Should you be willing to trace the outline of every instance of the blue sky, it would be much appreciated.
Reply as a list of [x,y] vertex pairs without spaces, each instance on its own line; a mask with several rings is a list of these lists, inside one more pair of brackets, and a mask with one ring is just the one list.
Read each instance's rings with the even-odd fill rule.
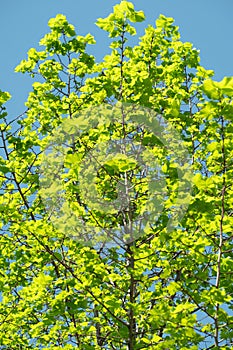
[[[2,31],[1,40],[0,71],[0,89],[12,93],[12,100],[8,104],[9,112],[12,117],[21,113],[24,108],[24,104],[32,82],[31,78],[26,77],[19,73],[14,73],[14,68],[22,59],[26,58],[27,51],[32,47],[38,47],[38,42],[48,31],[47,23],[49,19],[59,13],[65,14],[70,22],[75,25],[78,34],[92,33],[97,41],[96,47],[91,49],[99,61],[108,50],[107,34],[94,25],[97,18],[107,16],[111,11],[113,6],[121,0],[42,0],[38,1],[28,0],[8,0],[1,4],[0,18]],[[138,34],[142,35],[146,25],[153,24],[160,13],[175,19],[175,24],[179,26],[181,34],[181,40],[192,42],[196,48],[200,49],[201,63],[205,68],[215,70],[215,80],[220,80],[225,76],[233,76],[233,22],[232,18],[233,10],[233,0],[143,0],[133,0],[136,10],[144,10],[147,19],[138,27]]]

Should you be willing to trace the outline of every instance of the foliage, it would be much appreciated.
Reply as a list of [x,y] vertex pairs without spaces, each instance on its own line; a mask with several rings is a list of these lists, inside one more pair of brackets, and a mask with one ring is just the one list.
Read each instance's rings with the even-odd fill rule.
[[[130,36],[137,34],[133,23],[144,21],[144,12],[135,10],[130,2],[122,1],[107,18],[98,19],[96,25],[106,31],[111,39],[111,52],[99,64],[87,51],[87,45],[96,43],[92,35],[77,36],[74,28],[61,13],[49,21],[50,32],[40,41],[43,51],[29,49],[28,57],[17,66],[16,71],[29,74],[35,81],[26,103],[27,112],[11,121],[7,116],[4,105],[11,95],[0,91],[1,116],[0,199],[1,221],[0,250],[1,267],[0,340],[1,349],[130,349],[231,349],[233,342],[232,266],[233,260],[232,242],[233,168],[232,118],[233,112],[233,78],[228,77],[219,82],[212,81],[213,72],[200,67],[198,51],[189,43],[181,43],[178,29],[173,20],[162,15],[156,20],[156,28],[149,24],[136,47],[130,46]],[[139,123],[153,122],[159,114],[181,137],[182,143],[191,155],[188,164],[177,164],[176,154],[170,154],[153,132]],[[98,172],[92,175],[93,168],[82,161],[98,146],[100,150],[103,144],[109,145]],[[60,155],[64,147],[55,149],[51,162],[45,157],[47,146],[60,139],[69,142],[60,164]],[[182,205],[190,204],[181,220],[169,227],[169,219],[174,213],[179,199]],[[129,151],[130,142],[143,148],[144,161],[151,164],[145,175],[145,167]],[[132,105],[143,107],[148,113],[147,121],[143,121],[140,107],[136,117],[141,120],[136,126],[127,112]],[[117,185],[124,180],[123,191],[132,188],[122,208],[117,201]],[[142,224],[140,234],[130,239],[132,226]],[[185,188],[191,180],[193,185],[192,195],[185,197]],[[152,179],[157,162],[164,173]],[[111,239],[112,245],[106,239],[106,232],[115,232]],[[87,197],[89,183],[96,196]],[[155,202],[153,195],[158,189],[156,181],[161,190]],[[121,145],[118,152],[111,156],[113,147]],[[116,241],[116,233],[124,232]],[[115,118],[108,115],[117,110]],[[180,183],[185,184],[178,195]],[[192,177],[187,171],[192,166]],[[50,199],[50,207],[44,198]],[[60,202],[56,194],[61,193]],[[93,237],[99,237],[93,244]]]

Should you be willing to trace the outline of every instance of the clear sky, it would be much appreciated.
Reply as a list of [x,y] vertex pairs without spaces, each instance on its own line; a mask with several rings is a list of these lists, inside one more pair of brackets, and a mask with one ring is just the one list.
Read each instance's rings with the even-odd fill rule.
[[[13,96],[12,101],[8,104],[9,112],[12,117],[18,115],[23,111],[26,98],[32,82],[31,78],[25,77],[19,73],[14,73],[14,68],[22,59],[26,58],[27,51],[32,47],[38,47],[38,42],[49,30],[47,24],[49,19],[59,13],[66,15],[68,19],[76,28],[77,34],[83,35],[89,32],[95,36],[98,44],[92,50],[99,61],[108,50],[107,34],[95,26],[96,18],[105,17],[111,12],[113,6],[121,0],[21,0],[8,0],[1,3],[0,21],[1,25],[0,84],[0,90],[9,91]],[[146,21],[141,23],[138,29],[138,34],[142,36],[144,28],[149,24],[153,24],[160,13],[175,19],[175,24],[179,26],[182,40],[192,42],[196,48],[200,49],[201,63],[205,68],[215,70],[215,80],[220,80],[225,76],[233,75],[233,0],[133,0],[136,10],[144,10],[146,17]]]

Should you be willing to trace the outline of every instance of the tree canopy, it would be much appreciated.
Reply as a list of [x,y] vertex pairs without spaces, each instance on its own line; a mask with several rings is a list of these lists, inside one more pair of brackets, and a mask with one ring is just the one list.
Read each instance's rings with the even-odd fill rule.
[[40,40],[41,52],[31,47],[26,58],[16,68],[16,72],[30,75],[33,80],[32,89],[25,104],[27,110],[15,117],[7,115],[5,104],[10,98],[9,92],[0,91],[1,119],[0,127],[1,137],[0,170],[1,195],[0,200],[1,222],[0,249],[0,348],[9,350],[28,349],[97,349],[161,349],[216,349],[231,350],[233,345],[232,265],[233,261],[232,229],[233,127],[233,77],[225,77],[220,83],[213,80],[214,72],[203,68],[200,64],[199,53],[190,42],[181,42],[179,31],[173,19],[160,15],[155,26],[149,25],[135,47],[130,44],[131,37],[136,35],[135,23],[145,21],[144,12],[135,10],[133,3],[121,1],[107,18],[98,18],[96,25],[105,31],[111,39],[110,51],[99,63],[88,51],[88,45],[96,45],[93,35],[80,36],[62,13],[48,21],[50,31]]

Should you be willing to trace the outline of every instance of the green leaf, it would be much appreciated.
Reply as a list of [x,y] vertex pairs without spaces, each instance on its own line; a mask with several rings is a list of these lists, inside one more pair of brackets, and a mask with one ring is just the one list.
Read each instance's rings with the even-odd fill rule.
[[8,101],[11,97],[10,93],[6,92],[4,92],[0,90],[0,105],[1,105]]
[[221,82],[217,83],[218,87],[220,88],[223,93],[224,94],[225,94],[230,97],[233,97],[233,77],[224,77],[224,78]]
[[212,99],[217,100],[221,98],[221,92],[218,86],[213,80],[209,79],[208,79],[204,81],[203,86],[203,90],[205,94],[206,94],[208,98]]

